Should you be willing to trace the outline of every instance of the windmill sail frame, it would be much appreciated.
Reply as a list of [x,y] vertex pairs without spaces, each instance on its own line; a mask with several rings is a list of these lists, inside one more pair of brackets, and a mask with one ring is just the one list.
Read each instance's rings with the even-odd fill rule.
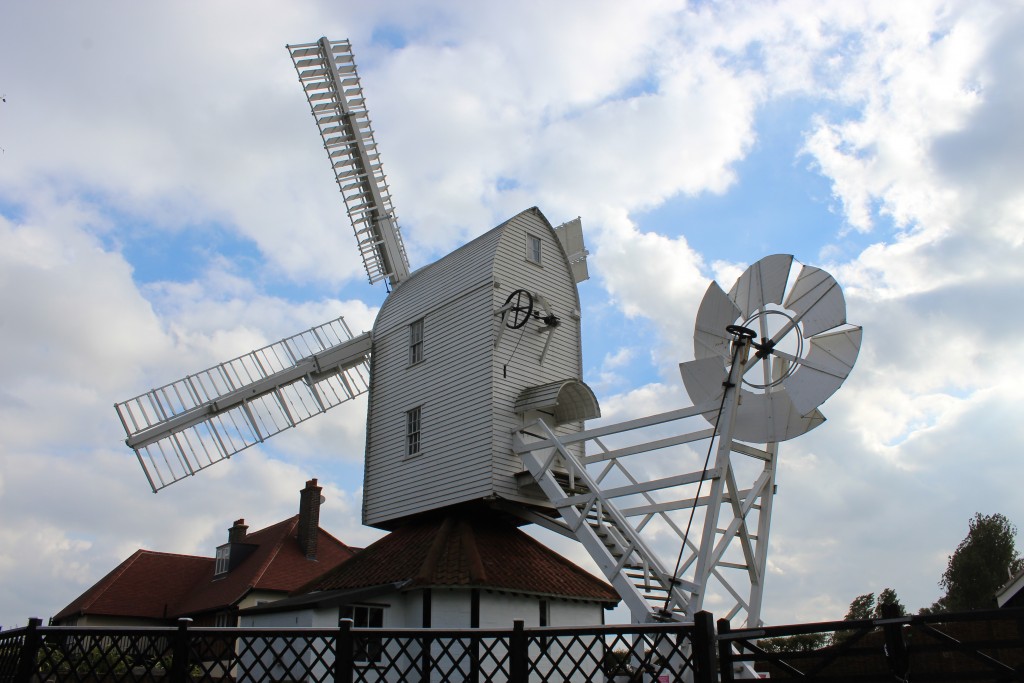
[[126,444],[135,451],[151,487],[155,492],[325,411],[368,391],[371,338],[368,332],[354,338],[343,318],[339,318],[114,405],[127,435]]
[[349,40],[331,41],[322,37],[318,42],[287,46],[321,136],[339,188],[343,196],[370,284],[387,279],[393,286],[410,276],[409,265],[369,115]]

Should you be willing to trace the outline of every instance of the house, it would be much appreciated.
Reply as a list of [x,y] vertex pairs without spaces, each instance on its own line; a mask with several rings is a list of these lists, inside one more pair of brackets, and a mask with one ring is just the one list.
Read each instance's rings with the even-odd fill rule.
[[352,618],[356,627],[409,628],[509,628],[516,619],[528,626],[573,626],[604,623],[604,610],[613,608],[620,600],[613,587],[552,551],[520,530],[513,522],[479,505],[409,522],[362,550],[359,554],[296,591],[290,598],[242,610],[239,623],[244,626],[336,626],[340,618]]
[[319,527],[321,491],[316,479],[310,479],[300,493],[299,514],[250,534],[243,519],[237,519],[228,531],[227,542],[217,548],[214,557],[191,556],[140,549],[50,619],[54,625],[125,626],[165,625],[183,617],[192,618],[197,625],[236,626],[238,610],[283,598],[296,589],[353,557],[357,552]]
[[[510,628],[517,619],[527,626],[571,626],[603,624],[604,610],[613,608],[620,599],[612,586],[583,570],[518,529],[514,522],[482,505],[470,505],[409,521],[342,564],[302,588],[287,599],[242,610],[239,624],[244,627],[336,627],[342,618],[351,619],[355,627],[392,629],[409,628],[457,629],[478,628]],[[455,658],[467,667],[480,667],[483,678],[493,662],[480,662],[480,652],[458,649],[466,645],[437,642],[409,647],[396,638],[365,642],[356,654],[355,665],[367,669],[360,680],[384,680],[382,673],[369,671],[386,661],[388,671],[419,672],[429,681],[432,662]],[[309,670],[326,675],[333,663],[333,653],[287,652],[285,656],[245,654],[239,681],[258,680],[264,675],[280,680],[296,679]],[[559,680],[582,675],[576,663],[583,659],[582,643],[570,646],[575,656],[542,663],[543,674],[559,673]]]

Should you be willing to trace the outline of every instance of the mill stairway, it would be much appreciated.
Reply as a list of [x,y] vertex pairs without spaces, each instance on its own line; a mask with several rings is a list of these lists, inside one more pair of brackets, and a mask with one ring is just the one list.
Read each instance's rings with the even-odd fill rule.
[[548,499],[559,512],[566,525],[584,546],[634,615],[647,613],[648,621],[689,620],[687,610],[691,594],[697,591],[697,585],[681,579],[673,580],[672,573],[666,570],[611,500],[604,496],[600,488],[581,463],[565,448],[560,445],[552,432],[546,429],[548,438],[540,442],[536,451],[518,435],[515,449],[521,456],[524,464]]

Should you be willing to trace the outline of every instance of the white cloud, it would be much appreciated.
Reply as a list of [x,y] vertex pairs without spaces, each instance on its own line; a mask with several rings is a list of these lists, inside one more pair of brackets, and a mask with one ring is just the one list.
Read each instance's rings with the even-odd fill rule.
[[[0,427],[6,436],[0,454],[0,509],[5,519],[24,518],[0,556],[0,572],[8,586],[30,586],[4,605],[5,619],[51,614],[138,547],[210,555],[222,529],[242,514],[257,528],[294,513],[300,484],[308,476],[325,476],[334,503],[324,510],[339,538],[358,545],[376,534],[357,525],[366,400],[355,401],[281,444],[295,463],[265,459],[256,448],[245,453],[243,461],[218,464],[199,479],[153,497],[132,454],[118,443],[122,438],[112,406],[112,400],[241,353],[345,312],[355,332],[371,326],[375,311],[361,302],[318,301],[300,305],[257,294],[249,281],[215,271],[200,282],[149,287],[162,318],[136,288],[129,265],[119,253],[107,251],[91,231],[98,218],[76,204],[33,205],[21,223],[0,217],[0,295],[3,313],[0,340],[6,352],[0,369],[5,385],[0,397]],[[338,443],[355,446],[339,452]],[[27,558],[20,549],[34,547]]]

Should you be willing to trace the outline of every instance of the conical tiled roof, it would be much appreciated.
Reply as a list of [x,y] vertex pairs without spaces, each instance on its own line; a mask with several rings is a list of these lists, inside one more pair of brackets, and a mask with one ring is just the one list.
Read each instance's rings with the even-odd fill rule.
[[500,517],[475,509],[453,513],[448,516],[407,523],[366,548],[348,561],[296,591],[292,595],[318,591],[347,590],[389,584],[405,583],[405,589],[433,587],[474,587],[614,603],[620,598],[610,585],[560,556]]

